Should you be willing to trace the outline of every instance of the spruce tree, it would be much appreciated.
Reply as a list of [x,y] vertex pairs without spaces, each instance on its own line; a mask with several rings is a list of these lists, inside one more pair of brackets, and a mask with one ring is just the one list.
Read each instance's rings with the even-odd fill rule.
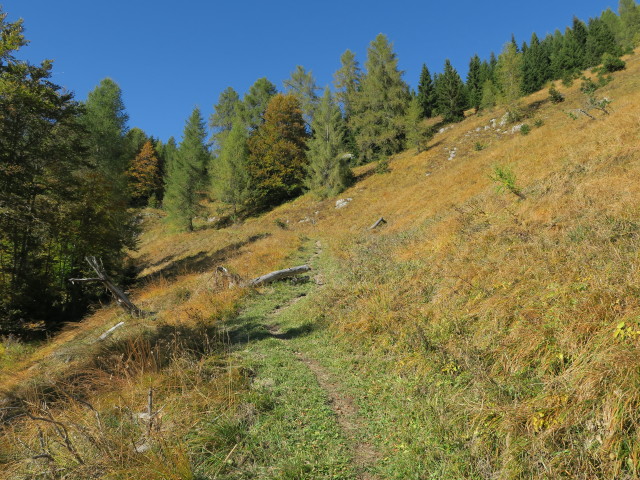
[[464,119],[464,111],[466,104],[464,85],[459,75],[455,69],[451,64],[450,60],[446,58],[444,72],[438,77],[438,81],[436,85],[437,105],[438,112],[443,118],[444,122],[454,122]]
[[436,98],[434,84],[430,73],[425,63],[423,64],[418,85],[417,100],[420,106],[422,118],[430,118],[434,116],[436,104]]
[[338,194],[348,187],[352,180],[352,176],[348,163],[348,159],[345,155],[346,151],[345,139],[346,129],[339,106],[335,102],[328,87],[326,88],[318,106],[312,127],[313,135],[308,144],[309,149],[308,153],[309,163],[306,181],[306,187],[321,198]]
[[337,99],[342,104],[345,117],[348,121],[353,111],[353,106],[359,91],[362,78],[362,72],[353,52],[346,50],[340,58],[341,63],[341,67],[334,75],[334,85],[337,91]]
[[255,209],[263,209],[272,207],[296,196],[302,192],[307,165],[306,148],[307,133],[299,102],[296,96],[277,94],[269,101],[264,116],[264,122],[248,139],[249,153],[247,167],[251,184],[251,196],[250,201]]
[[402,150],[404,143],[404,117],[410,98],[408,85],[402,79],[403,72],[398,69],[398,61],[392,45],[384,34],[379,34],[369,45],[366,65],[366,74],[361,83],[361,91],[356,97],[353,114],[350,119],[350,125],[354,132],[357,145],[363,160],[368,162],[384,156],[392,155]]
[[587,48],[588,30],[585,24],[581,20],[574,16],[571,31],[578,47],[576,51],[577,58],[576,63],[579,69],[583,69],[587,67]]
[[216,163],[215,175],[212,175],[212,188],[214,196],[223,202],[232,206],[234,218],[238,213],[238,209],[243,206],[248,198],[249,190],[249,178],[247,169],[248,149],[247,143],[248,137],[246,128],[241,119],[237,116],[223,145]]
[[594,18],[589,21],[588,37],[586,44],[586,63],[588,67],[596,66],[601,63],[603,54],[608,53],[617,57],[621,52],[614,34],[606,23],[601,18]]
[[526,51],[522,56],[522,72],[523,76],[522,83],[522,93],[529,94],[541,90],[549,76],[550,61],[544,48],[541,44],[537,36],[534,31],[531,38],[530,44]]
[[482,87],[483,89],[482,81],[481,62],[479,57],[477,54],[472,57],[469,64],[469,68],[467,76],[466,89],[468,100],[468,106],[475,109],[476,114],[480,108],[482,97]]
[[164,207],[167,213],[169,221],[176,226],[187,231],[193,231],[193,220],[201,210],[200,204],[201,192],[205,182],[206,170],[210,157],[205,143],[206,139],[205,124],[199,109],[195,108],[186,123],[182,141],[176,154],[169,165],[165,188]]
[[209,118],[209,126],[213,132],[211,138],[213,145],[214,151],[219,152],[227,135],[231,131],[235,117],[237,116],[240,103],[240,99],[238,93],[232,87],[228,87],[219,95],[218,102],[214,107],[214,111]]

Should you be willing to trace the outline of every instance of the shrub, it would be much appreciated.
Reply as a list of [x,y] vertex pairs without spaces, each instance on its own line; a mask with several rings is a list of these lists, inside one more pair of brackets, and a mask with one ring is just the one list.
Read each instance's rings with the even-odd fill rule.
[[475,143],[474,147],[475,151],[480,151],[486,148],[486,146],[480,142],[479,141]]
[[544,125],[544,121],[541,119],[536,119],[533,124],[535,126],[533,127],[539,128]]
[[626,62],[615,56],[609,53],[605,53],[602,58],[602,70],[607,73],[609,73],[622,70],[626,68]]
[[550,101],[555,104],[559,104],[565,100],[564,94],[563,96],[556,88],[554,84],[553,83],[549,89],[549,91]]
[[529,134],[531,130],[531,127],[527,124],[526,123],[522,125],[520,131],[521,135],[525,136]]
[[521,199],[525,200],[525,196],[516,184],[516,178],[515,174],[511,168],[507,166],[495,165],[492,168],[492,175],[490,175],[490,179],[496,183],[496,190],[500,193],[507,191],[512,193]]

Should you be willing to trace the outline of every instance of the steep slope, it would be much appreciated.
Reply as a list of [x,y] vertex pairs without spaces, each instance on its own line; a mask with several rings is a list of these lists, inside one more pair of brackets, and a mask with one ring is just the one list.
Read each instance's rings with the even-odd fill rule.
[[[2,413],[7,423],[0,439],[0,461],[5,478],[31,478],[37,474],[71,478],[258,478],[332,478],[341,470],[347,479],[370,472],[382,478],[602,478],[635,478],[640,470],[639,405],[640,233],[640,58],[636,55],[598,94],[612,99],[610,115],[569,116],[584,101],[578,85],[560,89],[567,98],[561,105],[550,104],[544,90],[525,99],[532,131],[526,136],[499,125],[501,110],[471,117],[437,134],[425,153],[406,152],[390,160],[390,173],[376,174],[372,165],[358,168],[358,182],[340,197],[349,200],[344,208],[306,196],[242,224],[219,229],[203,227],[190,235],[167,232],[159,211],[146,211],[140,249],[131,255],[141,267],[134,299],[151,317],[128,319],[114,307],[107,307],[32,352],[6,356],[0,378],[6,396]],[[288,369],[296,350],[331,376],[331,388],[349,398],[360,413],[357,437],[379,452],[362,473],[348,463],[349,452],[328,409],[316,421],[340,438],[313,448],[318,455],[335,448],[334,457],[301,458],[299,466],[277,460],[313,444],[311,430],[296,431],[296,422],[271,423],[293,414],[282,406],[295,405],[283,386],[267,387],[280,366]],[[256,293],[233,287],[214,268],[221,264],[244,279],[309,259],[310,246],[319,240],[325,248],[313,266],[321,270],[324,288],[277,286]],[[289,308],[278,322],[293,329],[311,325],[313,332],[290,339],[286,345],[258,343],[269,336],[269,315],[298,292],[304,288],[305,298]],[[495,189],[496,166],[512,173],[525,199]],[[260,439],[259,433],[291,428],[293,446]],[[106,343],[92,343],[105,329],[123,320],[128,323]],[[144,420],[150,388],[163,420]],[[245,327],[245,340],[232,333],[239,318]],[[382,215],[388,222],[372,232],[367,228]],[[322,400],[321,390],[309,389],[315,401]],[[313,377],[300,370],[301,383]]]

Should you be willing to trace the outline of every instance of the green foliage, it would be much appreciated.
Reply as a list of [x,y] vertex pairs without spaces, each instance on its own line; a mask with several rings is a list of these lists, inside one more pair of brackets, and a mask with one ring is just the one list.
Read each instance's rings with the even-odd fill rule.
[[199,109],[195,108],[186,123],[181,144],[168,168],[165,187],[164,207],[167,213],[167,220],[178,228],[193,232],[193,220],[201,210],[200,202],[201,196],[201,191],[204,186],[206,175],[206,170],[210,157],[205,144],[206,136],[205,124]]
[[492,168],[492,173],[489,178],[496,184],[496,191],[499,193],[508,192],[512,193],[521,199],[525,199],[525,197],[516,183],[516,178],[515,174],[511,168],[507,166],[495,165]]
[[360,89],[353,105],[353,113],[349,120],[349,124],[354,133],[359,152],[363,160],[367,162],[382,156],[391,155],[401,151],[404,146],[404,118],[410,98],[409,88],[402,78],[402,74],[397,65],[398,61],[392,45],[384,34],[379,34],[373,42],[369,45],[366,66],[367,73],[362,80]]
[[383,157],[378,160],[378,161],[374,170],[376,174],[385,174],[390,172],[389,160],[388,157]]
[[499,92],[498,88],[493,80],[488,79],[483,83],[481,106],[481,110],[490,110],[494,108],[497,104],[498,100]]
[[545,46],[541,45],[537,35],[533,32],[529,47],[523,54],[522,65],[523,74],[522,83],[522,92],[525,94],[530,94],[539,90],[542,88],[549,75],[550,60],[547,52]]
[[464,111],[466,104],[464,85],[459,75],[448,59],[445,62],[443,74],[438,76],[436,84],[437,106],[438,113],[443,116],[444,122],[455,122],[464,119]]
[[478,141],[474,143],[474,150],[477,151],[481,151],[485,149],[486,147],[484,144]]
[[267,106],[272,97],[277,94],[277,87],[265,77],[259,79],[250,87],[249,92],[244,95],[242,103],[239,107],[239,112],[243,122],[250,131],[255,131],[264,121],[264,114]]
[[510,122],[514,122],[518,120],[522,117],[522,107],[519,100],[522,94],[523,79],[522,62],[523,54],[518,52],[516,47],[511,43],[507,43],[498,59],[496,75],[497,81],[501,92],[500,99],[500,103],[506,108]]
[[363,76],[359,64],[356,59],[354,53],[347,49],[340,58],[341,63],[341,67],[334,75],[334,85],[337,91],[336,95],[339,102],[342,104],[345,117],[348,121],[351,116]]
[[412,97],[406,116],[406,142],[408,147],[416,149],[417,153],[421,153],[422,151],[426,150],[428,142],[433,135],[431,129],[424,125],[423,116],[423,107],[418,96]]
[[473,108],[474,108],[477,113],[480,108],[482,100],[483,87],[481,67],[481,62],[479,57],[476,53],[470,61],[466,84],[466,88],[468,99],[468,105]]
[[436,105],[436,94],[434,85],[429,71],[426,65],[423,64],[418,86],[417,98],[420,105],[422,118],[430,118],[435,115]]
[[298,99],[306,123],[310,126],[313,120],[314,113],[318,103],[318,96],[316,93],[317,87],[316,82],[311,71],[306,71],[304,67],[298,65],[295,70],[291,73],[290,77],[284,81],[285,93],[293,95]]
[[549,89],[549,98],[552,103],[557,104],[562,103],[565,99],[564,95],[561,94],[556,88],[554,84],[552,84]]
[[521,135],[525,136],[529,134],[531,130],[531,127],[527,124],[526,123],[521,126],[520,131]]
[[307,133],[298,99],[291,95],[278,94],[271,99],[265,111],[264,122],[249,139],[248,171],[251,185],[251,202],[254,208],[263,209],[271,207],[301,194],[307,167],[306,146]]
[[322,198],[338,194],[348,187],[353,179],[353,175],[348,165],[348,157],[345,148],[345,135],[346,131],[344,123],[339,107],[334,101],[329,89],[327,87],[317,109],[312,126],[313,135],[308,144],[309,149],[308,153],[309,163],[306,182],[306,186]]
[[222,147],[220,154],[215,163],[215,170],[211,176],[213,193],[215,197],[233,207],[234,216],[237,216],[238,210],[247,200],[249,195],[249,178],[247,170],[248,149],[246,128],[238,116],[235,121]]
[[602,57],[602,70],[607,73],[610,73],[626,69],[626,62],[619,58],[609,53],[605,53]]
[[586,66],[593,66],[598,65],[603,59],[604,54],[616,56],[620,54],[620,48],[614,34],[606,22],[598,18],[594,18],[589,21],[588,37],[586,44]]
[[214,110],[209,119],[209,126],[213,131],[211,139],[214,146],[215,151],[219,152],[222,148],[224,141],[229,134],[233,126],[234,120],[238,114],[241,107],[240,97],[236,91],[231,87],[227,87],[219,96],[218,103],[214,106]]
[[534,124],[534,127],[539,128],[544,125],[544,121],[541,119],[536,119],[533,124]]
[[624,49],[632,49],[640,43],[640,7],[635,0],[620,0],[618,10],[622,28],[621,29],[621,38]]

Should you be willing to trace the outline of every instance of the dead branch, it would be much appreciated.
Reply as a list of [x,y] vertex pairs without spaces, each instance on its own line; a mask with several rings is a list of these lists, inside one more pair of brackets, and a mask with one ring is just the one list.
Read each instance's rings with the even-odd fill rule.
[[122,321],[110,328],[101,335],[100,336],[96,341],[97,342],[103,341],[104,340],[111,336],[115,331],[117,329],[125,325],[125,321]]
[[382,225],[387,223],[387,221],[382,217],[380,217],[374,224],[369,227],[369,230],[373,230]]
[[247,283],[248,286],[254,287],[270,283],[279,280],[296,276],[296,275],[310,271],[312,269],[307,265],[298,266],[286,269],[274,271],[259,277],[255,278]]

